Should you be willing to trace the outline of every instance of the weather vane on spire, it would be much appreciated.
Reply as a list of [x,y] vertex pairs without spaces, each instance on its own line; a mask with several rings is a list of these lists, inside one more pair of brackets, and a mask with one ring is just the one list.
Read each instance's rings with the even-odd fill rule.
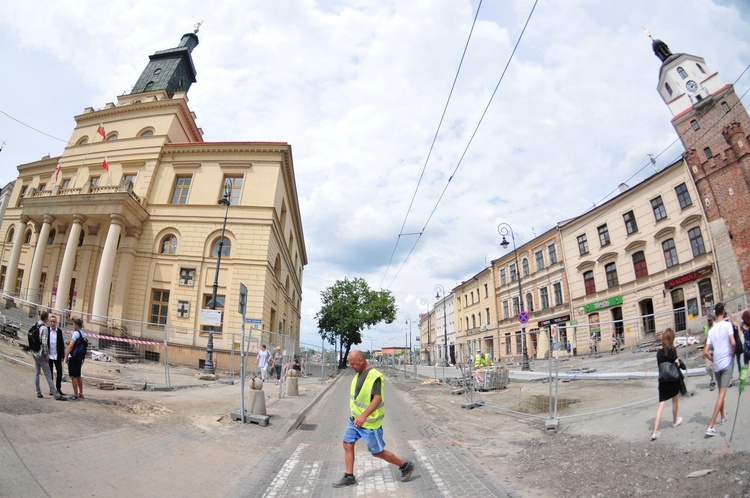
[[653,40],[651,33],[644,27],[642,27],[642,30],[645,35]]
[[194,33],[198,34],[201,25],[202,25],[204,21],[197,22],[199,23],[194,24]]

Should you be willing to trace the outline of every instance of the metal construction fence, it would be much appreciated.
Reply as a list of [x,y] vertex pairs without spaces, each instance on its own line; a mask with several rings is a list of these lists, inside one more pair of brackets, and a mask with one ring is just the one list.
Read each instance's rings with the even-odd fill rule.
[[[141,322],[96,316],[84,313],[54,312],[43,305],[0,293],[4,307],[0,307],[0,334],[17,339],[22,346],[26,344],[26,332],[37,322],[42,311],[47,310],[56,317],[66,343],[70,340],[74,331],[72,319],[81,318],[84,323],[83,330],[88,339],[91,359],[97,361],[130,363],[145,362],[163,365],[163,382],[157,382],[166,386],[173,386],[171,373],[178,367],[183,370],[187,368],[197,374],[204,367],[205,359],[194,362],[196,355],[205,356],[205,347],[192,344],[186,337],[206,333],[201,330],[188,330],[168,325],[158,326]],[[322,381],[330,376],[336,369],[335,358],[332,350],[323,342],[316,344],[302,343],[286,335],[255,328],[247,328],[244,335],[240,332],[225,332],[221,334],[224,344],[228,343],[230,347],[223,349],[214,349],[215,372],[232,379],[239,377],[243,350],[246,355],[246,371],[249,376],[262,376],[256,364],[257,353],[261,344],[266,344],[270,354],[275,354],[277,346],[281,348],[282,359],[277,370],[267,372],[270,379],[279,378],[279,396],[283,395],[284,383],[290,369],[294,368],[296,359],[300,375],[319,377]],[[143,384],[142,378],[128,380],[124,378],[121,383]],[[185,354],[186,348],[191,354]]]

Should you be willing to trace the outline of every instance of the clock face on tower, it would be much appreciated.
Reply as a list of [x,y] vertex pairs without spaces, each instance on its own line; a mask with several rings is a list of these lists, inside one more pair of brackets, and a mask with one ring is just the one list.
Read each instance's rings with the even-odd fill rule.
[[699,88],[696,82],[692,80],[690,80],[686,83],[686,87],[689,92],[693,93],[697,92]]

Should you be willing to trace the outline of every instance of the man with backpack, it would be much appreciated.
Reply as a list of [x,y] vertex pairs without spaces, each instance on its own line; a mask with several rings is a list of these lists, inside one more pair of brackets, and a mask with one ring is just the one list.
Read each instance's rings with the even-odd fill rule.
[[53,394],[56,400],[65,401],[68,399],[59,393],[54,384],[49,366],[49,353],[48,338],[49,334],[48,323],[48,313],[44,310],[40,315],[40,320],[28,331],[29,346],[29,350],[35,362],[35,370],[34,377],[36,392],[38,398],[44,398],[40,388],[39,377],[40,371],[43,372],[49,387],[49,392]]
[[66,356],[68,364],[69,374],[73,388],[74,393],[70,400],[84,399],[81,371],[88,346],[88,340],[82,330],[83,322],[79,317],[73,320],[75,330],[68,346]]

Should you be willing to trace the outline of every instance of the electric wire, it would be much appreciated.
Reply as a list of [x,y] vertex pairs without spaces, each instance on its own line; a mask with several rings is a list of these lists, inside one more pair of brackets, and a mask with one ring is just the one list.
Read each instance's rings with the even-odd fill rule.
[[446,102],[436,130],[427,154],[424,164],[403,222],[389,260],[380,283],[381,288],[391,264],[401,237],[403,233],[404,228],[412,208],[432,152],[438,136],[454,90],[463,64],[482,4],[482,0],[480,0],[460,61]]
[[524,25],[519,35],[515,45],[508,59],[499,79],[479,120],[476,125],[468,142],[462,154],[438,199],[428,217],[422,229],[409,252],[387,288],[391,287],[413,252],[441,202],[452,180],[455,176],[463,161],[474,139],[499,88],[520,44],[538,3],[538,0],[535,0]]
[[21,121],[1,110],[0,109],[0,113],[22,125],[28,128],[41,134],[51,138],[62,142],[67,144],[68,141],[54,136],[42,131],[27,124]]

